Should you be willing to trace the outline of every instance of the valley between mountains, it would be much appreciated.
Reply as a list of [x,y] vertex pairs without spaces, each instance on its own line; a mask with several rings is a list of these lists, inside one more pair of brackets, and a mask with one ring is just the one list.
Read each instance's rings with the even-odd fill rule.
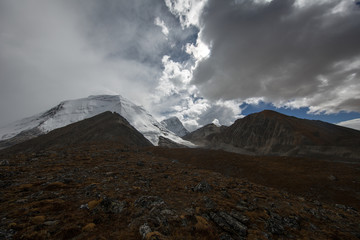
[[322,122],[300,119],[269,111],[253,114],[238,120],[231,126],[207,125],[191,133],[187,132],[179,120],[173,118],[159,123],[142,108],[119,96],[92,96],[85,99],[65,101],[49,111],[21,120],[1,129],[3,148],[0,152],[0,239],[219,239],[223,240],[240,239],[360,239],[360,176],[359,131]]

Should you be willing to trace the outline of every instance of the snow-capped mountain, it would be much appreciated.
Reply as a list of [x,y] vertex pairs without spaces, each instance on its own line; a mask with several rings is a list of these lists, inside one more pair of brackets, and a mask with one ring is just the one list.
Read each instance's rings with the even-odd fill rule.
[[140,132],[154,145],[158,145],[159,137],[161,136],[169,139],[175,142],[188,146],[195,146],[187,141],[183,140],[165,127],[156,120],[142,107],[136,105],[120,95],[97,95],[80,99],[63,101],[58,105],[45,112],[15,122],[7,126],[0,128],[0,140],[7,140],[19,136],[28,135],[29,132],[39,135],[84,119],[95,116],[106,111],[116,112],[122,116],[134,127]]
[[185,128],[180,120],[176,117],[172,117],[167,119],[166,119],[160,122],[166,127],[166,128],[176,134],[177,136],[182,137],[189,133],[189,131]]

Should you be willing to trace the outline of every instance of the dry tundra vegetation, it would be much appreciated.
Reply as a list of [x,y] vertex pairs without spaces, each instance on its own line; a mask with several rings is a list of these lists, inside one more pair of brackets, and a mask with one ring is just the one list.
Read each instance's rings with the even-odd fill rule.
[[213,151],[201,149],[172,149],[156,147],[134,148],[111,142],[76,144],[69,147],[48,148],[34,152],[18,151],[14,153],[4,152],[0,153],[0,183],[1,187],[0,200],[0,239],[223,239],[360,239],[360,216],[358,210],[360,206],[360,164],[355,162],[349,163],[340,163],[300,158],[278,157],[253,157],[219,151]]

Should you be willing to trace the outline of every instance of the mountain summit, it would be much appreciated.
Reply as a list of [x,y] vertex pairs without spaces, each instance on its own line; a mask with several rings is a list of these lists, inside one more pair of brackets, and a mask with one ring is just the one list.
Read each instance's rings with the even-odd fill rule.
[[166,128],[176,134],[177,136],[182,137],[189,133],[189,131],[185,128],[180,120],[176,117],[172,117],[167,119],[166,119],[160,122],[166,127]]
[[167,129],[142,107],[136,105],[127,99],[119,95],[97,95],[84,98],[64,101],[47,111],[36,115],[13,123],[0,129],[0,140],[3,140],[1,145],[6,147],[40,135],[61,127],[95,116],[106,111],[115,112],[123,117],[136,129],[141,133],[154,145],[158,145],[159,137],[161,136],[169,139],[174,142],[191,147],[191,143],[183,140]]

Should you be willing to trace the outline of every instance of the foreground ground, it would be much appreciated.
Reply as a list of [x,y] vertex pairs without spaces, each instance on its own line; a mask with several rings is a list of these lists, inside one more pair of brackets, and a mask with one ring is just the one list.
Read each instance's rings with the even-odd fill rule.
[[[319,192],[319,200],[308,194],[306,187],[312,181],[309,176],[315,167],[311,162],[300,164],[290,164],[284,159],[266,161],[262,166],[259,158],[252,158],[221,152],[207,152],[203,150],[181,150],[153,148],[143,149],[131,149],[111,144],[99,144],[25,154],[5,155],[0,158],[0,239],[197,239],[360,239],[360,216],[356,206],[358,179],[354,175],[359,172],[359,164],[331,166],[322,174],[320,170],[316,179],[328,178],[329,183],[321,182],[315,184],[313,195],[322,187],[323,191]],[[339,196],[335,189],[343,191],[343,201],[338,201]],[[348,182],[353,183],[347,189],[343,190]],[[293,173],[294,178],[282,173]],[[292,183],[284,184],[290,179],[294,179]],[[300,185],[301,175],[305,183]],[[326,188],[330,189],[330,194],[326,195]],[[285,171],[289,165],[294,166]],[[237,164],[242,160],[242,166]]]

